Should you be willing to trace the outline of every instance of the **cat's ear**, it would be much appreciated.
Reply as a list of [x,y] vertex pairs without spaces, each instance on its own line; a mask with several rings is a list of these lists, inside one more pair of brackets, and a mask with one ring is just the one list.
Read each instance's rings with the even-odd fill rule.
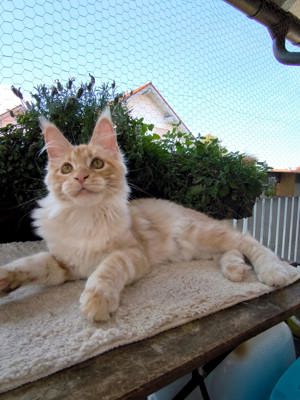
[[68,140],[64,136],[56,126],[45,118],[40,116],[39,122],[41,127],[45,142],[45,147],[48,154],[49,160],[61,158],[67,153],[71,151],[72,146]]
[[109,105],[103,111],[97,121],[89,144],[98,145],[106,149],[114,152],[118,152],[118,146],[117,142],[116,135],[113,125]]

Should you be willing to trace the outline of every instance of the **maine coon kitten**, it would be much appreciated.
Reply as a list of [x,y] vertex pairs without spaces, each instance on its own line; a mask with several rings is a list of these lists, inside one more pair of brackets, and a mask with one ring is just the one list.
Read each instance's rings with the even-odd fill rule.
[[111,313],[117,310],[123,288],[146,274],[151,267],[165,262],[197,259],[214,256],[218,256],[223,275],[233,281],[241,281],[249,267],[244,260],[244,255],[249,259],[260,281],[271,286],[281,286],[286,284],[291,276],[297,273],[295,269],[282,262],[269,250],[250,237],[230,229],[223,223],[210,218],[203,214],[168,201],[155,199],[144,199],[128,202],[128,186],[126,180],[126,168],[117,144],[116,136],[111,120],[108,107],[98,119],[90,142],[86,145],[72,146],[54,124],[44,119],[41,123],[49,160],[45,182],[50,193],[38,203],[40,207],[35,210],[33,215],[38,234],[46,240],[49,251],[22,258],[0,267],[0,291],[7,292],[25,284],[34,283],[49,285],[57,285],[69,280],[87,278],[86,286],[80,298],[80,306],[83,313],[91,320],[99,321],[108,319]]

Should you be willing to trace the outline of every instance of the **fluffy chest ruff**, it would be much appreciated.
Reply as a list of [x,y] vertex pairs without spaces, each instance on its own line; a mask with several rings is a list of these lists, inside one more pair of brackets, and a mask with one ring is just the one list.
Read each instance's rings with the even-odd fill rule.
[[121,247],[123,242],[129,241],[130,227],[130,218],[127,206],[122,203],[105,208],[100,205],[88,208],[78,207],[65,207],[54,205],[50,195],[40,202],[40,207],[33,212],[34,225],[37,229],[37,233],[46,241],[51,254],[70,268],[74,277],[83,278],[87,277],[92,273],[111,250],[116,247]]

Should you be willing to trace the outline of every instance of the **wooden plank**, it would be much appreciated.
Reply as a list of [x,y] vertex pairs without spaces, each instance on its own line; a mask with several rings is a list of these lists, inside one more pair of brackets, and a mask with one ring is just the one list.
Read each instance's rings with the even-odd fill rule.
[[198,320],[168,331],[146,340],[119,348],[67,369],[40,380],[1,395],[0,400],[56,400],[60,399],[69,400],[118,400],[143,399],[149,394],[220,355],[259,333],[285,319],[296,311],[300,309],[300,281],[290,286],[253,300],[245,302]]

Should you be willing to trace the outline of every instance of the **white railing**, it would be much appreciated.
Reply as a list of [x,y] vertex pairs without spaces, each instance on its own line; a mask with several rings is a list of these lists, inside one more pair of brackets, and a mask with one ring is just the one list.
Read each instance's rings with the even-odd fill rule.
[[280,257],[290,262],[296,262],[300,263],[300,197],[275,197],[271,198],[264,198],[257,200],[253,210],[252,217],[239,220],[233,220],[233,225],[244,233],[248,232],[255,237],[258,241],[274,251]]

